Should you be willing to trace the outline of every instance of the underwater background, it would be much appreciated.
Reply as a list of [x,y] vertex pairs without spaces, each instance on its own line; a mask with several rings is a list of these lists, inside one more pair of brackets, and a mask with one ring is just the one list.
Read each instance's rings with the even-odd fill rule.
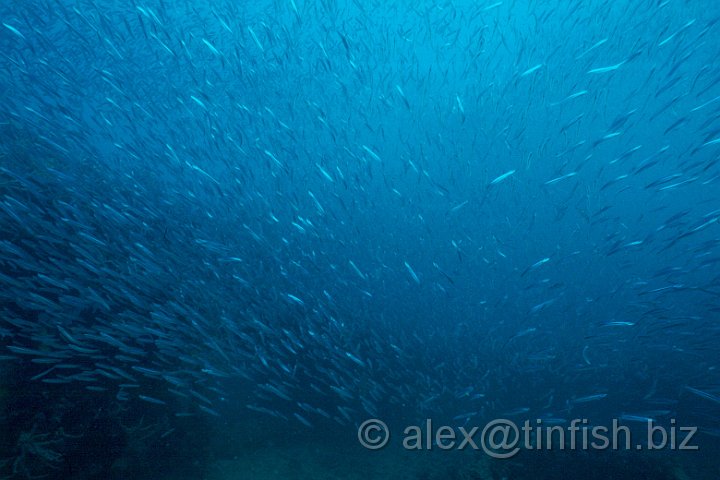
[[[718,479],[720,472],[720,3],[700,0],[534,0],[473,1],[346,0],[168,1],[5,0],[0,12],[0,479],[522,479],[527,478]],[[537,436],[507,459],[485,427],[500,419],[509,425],[554,426],[568,434],[542,446]],[[569,437],[619,423],[634,442],[627,448],[577,446]],[[442,426],[472,441],[446,449],[430,432]],[[638,442],[651,426],[673,443],[654,449]],[[407,444],[412,425],[425,432],[421,442]]]

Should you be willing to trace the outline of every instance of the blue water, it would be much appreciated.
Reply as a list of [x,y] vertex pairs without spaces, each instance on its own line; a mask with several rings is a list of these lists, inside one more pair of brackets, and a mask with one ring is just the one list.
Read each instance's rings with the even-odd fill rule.
[[[720,5],[697,0],[410,2],[401,1],[105,2],[6,1],[0,14],[0,478],[401,478],[544,478],[575,478],[579,469],[593,478],[717,478],[720,429],[720,62]],[[532,441],[510,459],[493,458],[499,449],[445,452],[433,438],[420,452],[406,447],[404,429],[433,422],[458,434],[500,420],[563,428],[567,434],[578,419],[581,433],[618,422],[634,435],[632,448],[571,448],[567,436],[551,452]],[[382,420],[392,434],[386,449],[364,449],[357,430],[368,419]],[[649,425],[677,435],[675,448],[634,449]],[[696,450],[678,448],[683,439]]]

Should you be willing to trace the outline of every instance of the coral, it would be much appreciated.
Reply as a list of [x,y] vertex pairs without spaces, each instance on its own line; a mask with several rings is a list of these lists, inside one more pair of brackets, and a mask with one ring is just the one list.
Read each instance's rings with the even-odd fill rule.
[[65,435],[61,429],[53,433],[41,433],[37,432],[37,424],[31,430],[20,433],[16,444],[18,452],[12,463],[12,474],[29,478],[42,478],[48,476],[42,472],[50,470],[60,470],[63,459],[63,455],[56,450],[63,445]]

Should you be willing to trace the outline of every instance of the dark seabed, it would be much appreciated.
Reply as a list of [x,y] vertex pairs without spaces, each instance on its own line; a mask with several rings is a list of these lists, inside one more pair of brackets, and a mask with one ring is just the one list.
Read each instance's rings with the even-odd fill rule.
[[0,479],[156,480],[315,479],[617,479],[692,480],[720,477],[720,2],[700,0],[347,0],[171,1],[5,0],[0,12]]

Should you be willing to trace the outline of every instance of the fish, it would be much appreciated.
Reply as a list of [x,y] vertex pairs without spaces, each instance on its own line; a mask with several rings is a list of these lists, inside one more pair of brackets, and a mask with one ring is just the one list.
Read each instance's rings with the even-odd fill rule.
[[531,67],[520,74],[520,77],[524,77],[529,75],[537,71],[545,65],[541,64],[538,64],[532,67]]
[[591,69],[586,72],[589,74],[599,74],[606,73],[618,70],[621,67],[626,63],[624,61],[616,64],[603,67],[598,67]]
[[495,185],[502,182],[508,178],[516,173],[516,170],[510,170],[505,173],[497,177],[491,181],[490,185]]
[[684,388],[689,392],[701,398],[706,399],[712,402],[716,403],[720,403],[720,396],[712,394],[696,388],[692,387],[686,385]]
[[16,28],[4,22],[3,21],[3,26],[15,35],[20,38],[24,40],[26,40],[25,36]]
[[411,266],[407,262],[403,262],[409,274],[415,283],[420,284],[420,280],[419,278]]
[[165,405],[168,404],[164,401],[150,396],[142,395],[138,395],[138,398],[143,401],[149,403],[159,405]]
[[571,403],[578,404],[592,402],[604,399],[608,396],[606,395],[608,394],[603,393],[599,394],[596,394],[579,397],[576,397],[571,400]]

